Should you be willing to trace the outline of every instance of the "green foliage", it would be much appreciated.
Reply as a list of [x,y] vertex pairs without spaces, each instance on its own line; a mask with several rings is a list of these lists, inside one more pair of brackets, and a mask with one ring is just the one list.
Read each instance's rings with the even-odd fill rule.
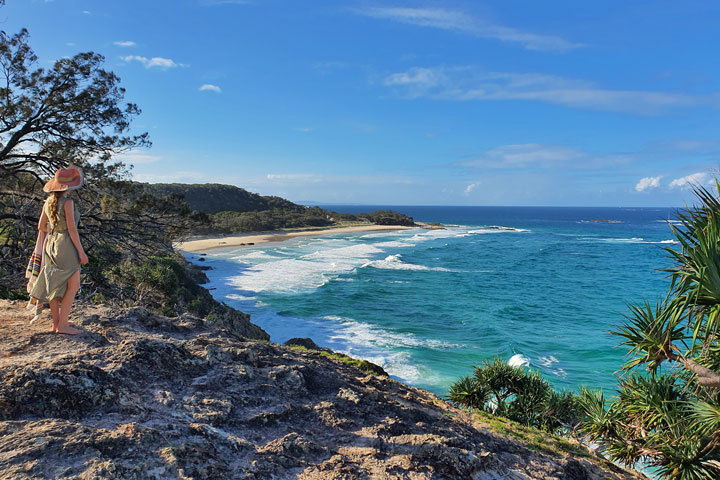
[[[621,377],[617,397],[609,402],[601,392],[582,391],[580,403],[586,415],[580,429],[613,459],[632,466],[640,462],[652,466],[659,475],[670,480],[702,480],[720,477],[720,346],[717,338],[720,328],[720,203],[715,194],[704,188],[696,187],[698,204],[678,213],[679,224],[671,226],[680,248],[665,248],[675,265],[666,270],[670,275],[670,286],[666,297],[654,306],[647,302],[631,306],[626,322],[613,333],[621,337],[631,357],[624,367],[625,375]],[[720,184],[716,183],[716,192],[720,194]]]
[[473,376],[463,377],[451,386],[448,396],[449,400],[458,405],[507,418],[526,426],[552,433],[560,433],[572,431],[579,421],[578,397],[569,391],[555,392],[550,385],[537,371],[529,372],[521,368],[508,365],[499,357],[475,367]]
[[331,212],[331,216],[336,220],[357,222],[355,221],[367,222],[378,225],[390,225],[411,226],[415,225],[413,218],[403,214],[389,210],[379,210],[370,213],[352,214]]
[[143,184],[144,188],[152,195],[160,197],[176,196],[182,198],[193,210],[210,214],[229,211],[238,212],[248,212],[277,209],[300,209],[305,208],[278,197],[264,197],[247,191],[236,186],[219,184]]
[[0,286],[0,299],[13,300],[28,300],[29,297],[26,291],[18,289],[9,289],[1,285]]
[[192,277],[187,272],[184,259],[180,255],[152,256],[140,263],[128,260],[110,268],[107,274],[111,283],[119,289],[116,295],[146,306],[167,316],[176,316],[180,313],[187,311],[203,317],[211,313],[218,305],[207,290],[198,285]]
[[316,207],[300,207],[300,209],[280,209],[246,212],[223,211],[211,216],[210,232],[238,233],[276,230],[286,228],[319,227],[334,225],[327,213],[323,210]]
[[[267,231],[291,228],[324,227],[335,225],[339,222],[357,222],[381,225],[399,225],[410,226],[415,225],[412,218],[390,210],[385,210],[362,214],[346,214],[333,212],[317,207],[302,206],[276,196],[261,196],[231,185],[213,184],[141,184],[143,189],[158,197],[175,197],[186,203],[193,210],[206,217],[199,219],[194,228],[194,233],[241,233]],[[107,199],[108,204],[113,199]]]
[[341,353],[324,350],[311,350],[301,345],[296,345],[286,345],[286,347],[295,350],[311,352],[314,352],[322,356],[357,368],[373,375],[387,377],[388,375],[382,367],[366,360],[357,359]]
[[575,442],[571,442],[566,438],[556,435],[534,428],[525,426],[517,422],[482,411],[476,410],[471,413],[474,420],[487,425],[487,428],[494,432],[513,438],[520,440],[526,444],[530,449],[556,455],[571,455],[575,457],[589,457],[590,453],[587,449]]

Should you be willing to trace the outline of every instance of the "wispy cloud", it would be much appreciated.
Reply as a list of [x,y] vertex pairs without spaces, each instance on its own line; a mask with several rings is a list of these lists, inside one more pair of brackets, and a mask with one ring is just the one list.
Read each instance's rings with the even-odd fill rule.
[[476,183],[470,183],[465,189],[463,193],[465,194],[463,195],[468,195],[479,185]]
[[92,13],[88,10],[83,10],[82,13],[86,15],[91,15]]
[[568,170],[576,170],[605,168],[609,166],[615,166],[630,162],[633,158],[629,155],[593,155],[576,148],[566,146],[534,144],[521,144],[505,145],[493,148],[469,160],[457,163],[456,165],[492,169],[503,169],[507,170],[520,169],[549,169],[562,168]]
[[137,165],[142,164],[154,163],[162,160],[162,157],[157,155],[153,155],[135,152],[130,152],[115,156],[113,158],[127,164]]
[[689,189],[694,186],[698,186],[709,183],[712,177],[708,173],[702,172],[698,172],[679,178],[675,179],[669,183],[669,188]]
[[333,175],[309,173],[273,173],[266,176],[266,180],[273,184],[292,185],[305,185],[309,183],[316,184],[333,184],[331,185],[346,184],[384,185],[413,184],[423,183],[423,181],[416,178],[400,176],[386,175],[380,175],[376,176],[368,175]]
[[186,67],[187,65],[175,62],[174,60],[168,58],[158,57],[147,58],[147,57],[135,55],[131,55],[122,57],[120,58],[127,63],[135,61],[141,63],[147,68],[156,68],[164,70],[172,68],[182,67]]
[[306,133],[312,132],[315,129],[311,127],[297,127],[293,129],[296,131]]
[[657,176],[655,177],[647,177],[641,178],[635,186],[635,190],[638,192],[643,192],[660,187],[660,182],[661,176]]
[[200,88],[199,86],[199,91],[211,91],[217,93],[221,93],[222,91],[220,87],[216,85],[210,84],[203,84]]
[[120,47],[131,47],[136,46],[136,43],[133,41],[114,41],[113,44]]
[[458,10],[438,8],[382,7],[360,8],[352,10],[357,14],[374,18],[390,20],[413,25],[441,29],[478,37],[495,39],[504,42],[518,44],[529,50],[564,52],[583,46],[583,44],[571,42],[555,35],[545,35],[527,32],[503,25],[495,24]]
[[437,67],[433,68],[415,67],[405,71],[387,75],[382,83],[408,98],[425,98],[461,101],[484,101],[521,100],[542,102],[575,108],[649,115],[659,114],[674,108],[707,107],[720,108],[720,93],[705,95],[695,95],[637,90],[614,90],[601,88],[587,81],[537,73],[484,72],[472,67]]

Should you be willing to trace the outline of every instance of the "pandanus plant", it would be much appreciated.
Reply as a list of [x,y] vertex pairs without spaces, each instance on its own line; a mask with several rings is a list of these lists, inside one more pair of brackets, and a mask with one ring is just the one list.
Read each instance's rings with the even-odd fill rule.
[[678,243],[665,249],[674,263],[668,270],[670,285],[666,297],[655,305],[647,301],[631,306],[625,322],[614,333],[623,339],[622,344],[629,348],[629,361],[624,365],[617,397],[609,403],[601,392],[582,391],[580,401],[586,416],[580,429],[611,458],[631,466],[642,463],[662,478],[673,480],[699,480],[720,479],[720,202],[720,184],[716,180],[714,193],[703,187],[695,187],[697,203],[677,213],[677,221],[670,224]]

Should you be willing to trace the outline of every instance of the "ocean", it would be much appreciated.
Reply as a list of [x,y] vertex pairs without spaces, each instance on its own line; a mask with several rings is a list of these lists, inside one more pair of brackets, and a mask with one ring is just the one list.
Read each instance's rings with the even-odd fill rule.
[[[391,208],[426,222],[438,222],[449,226],[445,229],[357,233],[299,238],[284,242],[209,250],[203,264],[210,266],[208,287],[216,298],[245,312],[279,344],[293,337],[310,337],[319,345],[379,364],[394,378],[445,396],[450,385],[461,376],[471,374],[474,366],[499,355],[504,361],[521,354],[557,388],[576,390],[582,385],[613,391],[627,351],[609,331],[624,321],[628,304],[663,297],[669,284],[663,269],[671,264],[664,247],[675,245],[668,221],[674,218],[674,209],[659,208],[446,207],[334,206],[324,208],[351,213]],[[198,262],[200,254],[187,254],[189,261]]]

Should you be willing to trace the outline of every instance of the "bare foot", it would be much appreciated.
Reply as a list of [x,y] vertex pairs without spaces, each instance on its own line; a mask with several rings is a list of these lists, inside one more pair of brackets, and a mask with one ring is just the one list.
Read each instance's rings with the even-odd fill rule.
[[56,333],[72,335],[76,335],[82,333],[82,331],[73,327],[69,325],[68,325],[64,327],[59,327],[56,331]]

